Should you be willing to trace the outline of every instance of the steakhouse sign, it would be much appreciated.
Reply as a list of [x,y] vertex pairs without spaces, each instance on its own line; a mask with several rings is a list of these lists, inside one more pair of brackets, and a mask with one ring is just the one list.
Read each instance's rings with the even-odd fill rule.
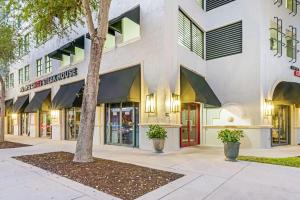
[[32,83],[25,86],[21,87],[20,92],[23,92],[40,87],[59,81],[79,75],[78,74],[78,72],[77,68],[74,68],[54,75],[41,80],[38,80]]

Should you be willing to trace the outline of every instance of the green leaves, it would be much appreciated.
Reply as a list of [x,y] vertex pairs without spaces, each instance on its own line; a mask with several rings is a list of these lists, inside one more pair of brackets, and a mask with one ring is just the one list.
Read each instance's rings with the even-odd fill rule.
[[233,130],[226,129],[219,131],[218,135],[218,139],[220,139],[223,143],[227,143],[231,142],[236,143],[234,142],[239,142],[242,137],[243,139],[244,135],[243,130]]
[[167,138],[167,131],[165,129],[158,125],[150,125],[149,127],[149,131],[146,133],[149,139],[163,139]]

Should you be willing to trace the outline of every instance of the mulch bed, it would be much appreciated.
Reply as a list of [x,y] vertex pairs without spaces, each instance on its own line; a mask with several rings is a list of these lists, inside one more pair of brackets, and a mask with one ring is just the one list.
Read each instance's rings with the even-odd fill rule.
[[30,145],[24,144],[12,142],[4,141],[5,142],[0,142],[0,149],[4,149],[15,148],[25,147],[32,146]]
[[135,199],[143,195],[177,179],[184,175],[134,165],[120,162],[97,158],[94,158],[94,162],[90,163],[76,163],[72,162],[74,154],[65,152],[54,152],[52,153],[41,154],[13,157],[16,159],[43,169],[83,184],[94,188],[98,190],[122,199],[131,200]]

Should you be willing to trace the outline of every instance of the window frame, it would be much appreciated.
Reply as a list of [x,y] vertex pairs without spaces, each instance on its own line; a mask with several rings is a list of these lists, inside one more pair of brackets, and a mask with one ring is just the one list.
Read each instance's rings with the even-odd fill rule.
[[24,49],[25,53],[28,53],[30,50],[30,33],[26,33],[28,34],[25,34],[24,39]]
[[42,58],[38,59],[36,61],[36,76],[39,77],[43,75],[43,69],[42,62]]
[[9,88],[14,88],[14,73],[10,73],[9,76]]
[[19,80],[19,84],[23,84],[24,82],[24,70],[25,69],[21,68],[18,70],[18,74],[19,78],[18,76]]
[[53,68],[52,64],[51,59],[49,56],[45,56],[45,73],[48,74],[46,73],[51,73],[52,71],[52,66]]

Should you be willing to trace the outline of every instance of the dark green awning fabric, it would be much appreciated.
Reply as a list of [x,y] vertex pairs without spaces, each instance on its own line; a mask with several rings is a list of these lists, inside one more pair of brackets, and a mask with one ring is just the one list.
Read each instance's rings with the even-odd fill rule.
[[84,80],[82,80],[80,81],[64,85],[62,85],[56,94],[52,102],[52,109],[56,109],[59,110],[59,109],[75,107],[75,105],[74,104],[79,95],[80,91],[82,91],[82,90],[84,86]]
[[284,82],[280,82],[276,87],[273,94],[273,101],[276,101],[288,104],[294,104],[299,105],[300,103],[300,84],[298,83],[292,82],[288,82],[282,81]]
[[29,101],[29,95],[25,95],[25,96],[18,97],[16,101],[13,106],[13,112],[16,113],[23,112],[26,106],[28,105]]
[[51,93],[51,89],[46,89],[48,90],[41,91],[36,93],[35,95],[26,108],[25,107],[25,112],[29,113],[33,113],[38,111],[41,107],[44,101],[48,98]]
[[[195,93],[195,97],[194,101],[196,102],[200,102],[210,106],[219,107],[221,107],[221,103],[209,85],[206,81],[205,78],[183,67],[181,67],[181,76],[183,76],[191,86]],[[180,90],[184,90],[184,85],[182,85]]]
[[140,74],[140,65],[137,65],[132,67],[117,71],[101,75],[100,76],[99,90],[98,95],[97,102],[98,104],[105,103],[116,103],[128,101],[130,93],[130,90],[136,77]]

